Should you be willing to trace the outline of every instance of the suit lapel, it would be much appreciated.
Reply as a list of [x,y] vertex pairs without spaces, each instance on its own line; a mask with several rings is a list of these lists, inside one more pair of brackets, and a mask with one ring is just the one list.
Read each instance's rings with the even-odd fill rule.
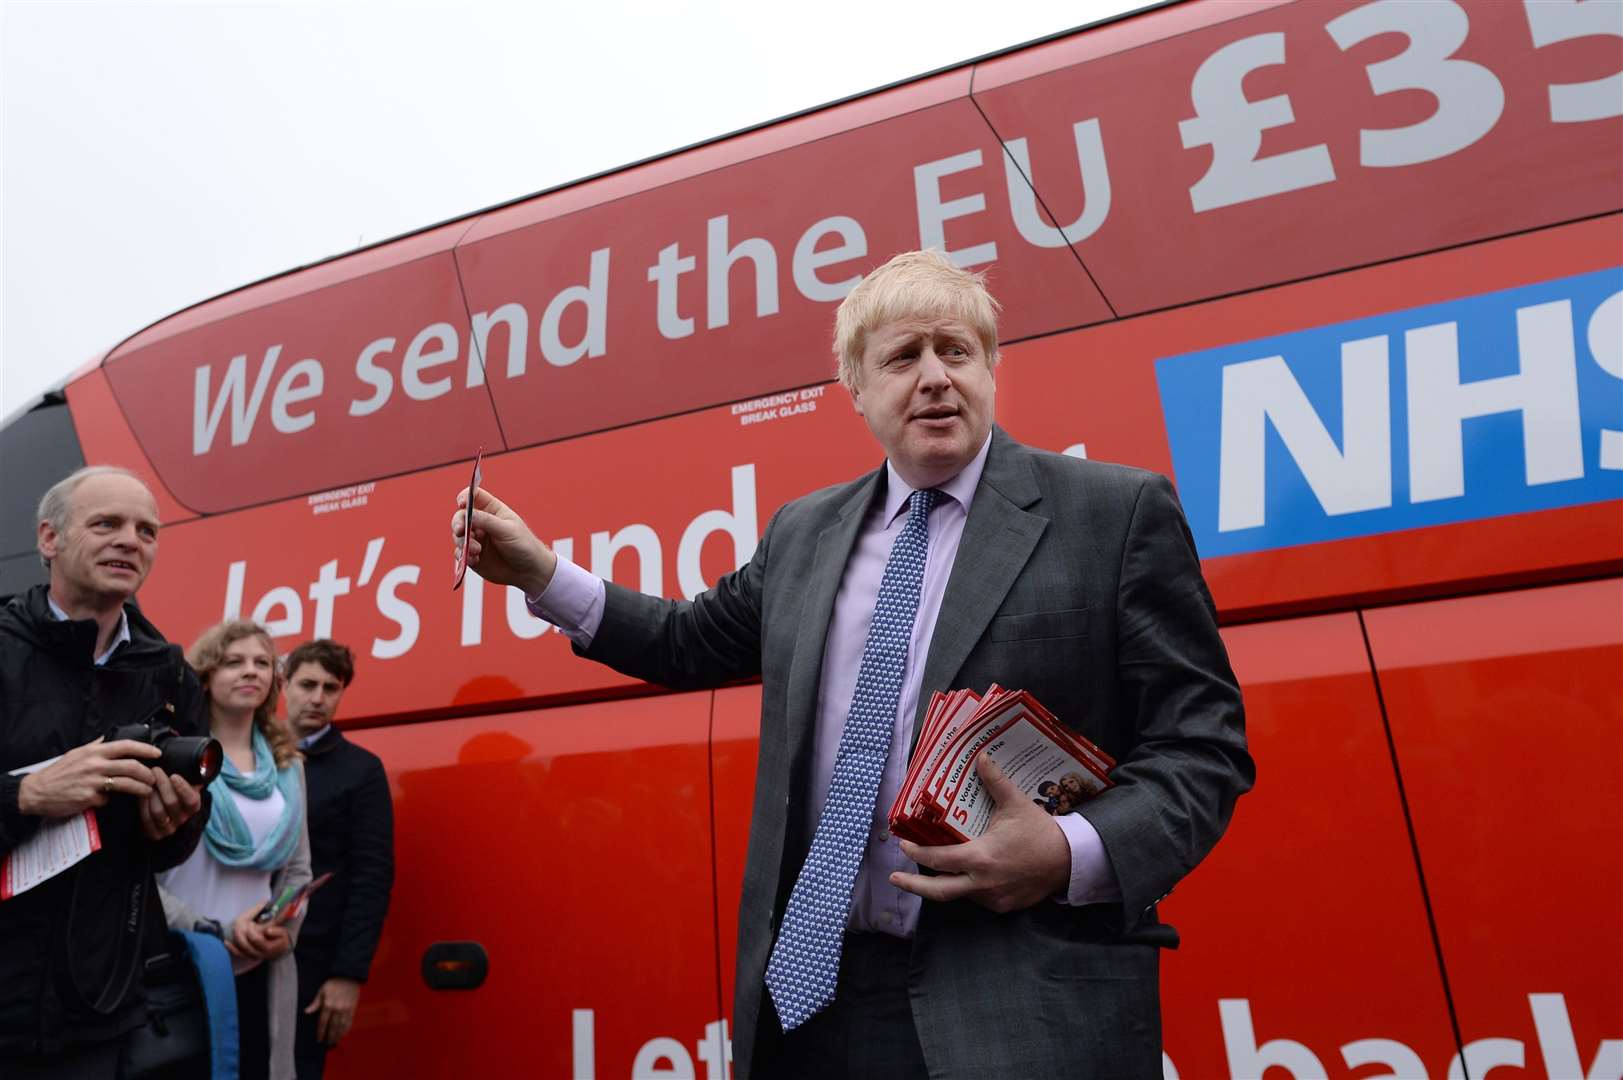
[[811,565],[804,580],[807,593],[788,677],[786,732],[790,767],[801,758],[805,741],[814,727],[820,687],[820,674],[829,624],[843,573],[871,502],[883,492],[884,466],[857,484],[840,506],[834,520],[820,533]]
[[948,689],[1030,557],[1049,519],[1028,509],[1040,501],[1041,493],[1027,450],[994,427],[992,446],[972,503],[936,623],[922,679],[913,735],[915,746],[932,691]]

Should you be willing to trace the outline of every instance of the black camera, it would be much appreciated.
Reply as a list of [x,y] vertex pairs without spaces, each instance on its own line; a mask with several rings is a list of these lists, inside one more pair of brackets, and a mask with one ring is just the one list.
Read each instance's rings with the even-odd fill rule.
[[129,740],[153,745],[161,751],[162,757],[148,764],[161,768],[168,774],[182,777],[195,787],[204,788],[219,774],[223,761],[223,748],[217,740],[208,736],[181,736],[162,719],[164,713],[160,710],[144,722],[122,726],[108,735],[108,741]]

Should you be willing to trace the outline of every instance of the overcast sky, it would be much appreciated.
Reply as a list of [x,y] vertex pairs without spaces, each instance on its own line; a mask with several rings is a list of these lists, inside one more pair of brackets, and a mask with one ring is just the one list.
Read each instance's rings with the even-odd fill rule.
[[454,3],[118,3],[0,0],[3,185],[3,308],[0,312],[0,419],[9,415],[121,340],[180,308],[255,279],[593,173],[1144,5],[1148,0],[892,3],[852,0],[777,5],[739,2]]

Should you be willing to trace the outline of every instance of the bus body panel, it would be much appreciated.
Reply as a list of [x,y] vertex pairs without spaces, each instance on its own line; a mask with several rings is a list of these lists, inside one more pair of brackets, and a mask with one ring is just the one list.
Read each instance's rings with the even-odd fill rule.
[[[356,1075],[575,1076],[589,1042],[602,1076],[630,1076],[651,1023],[685,1036],[716,1020],[715,934],[707,746],[711,694],[696,693],[359,731],[353,739],[381,757],[390,776],[397,850],[394,898],[354,1031],[332,1061],[337,1076],[346,1061],[365,1062]],[[426,949],[442,941],[476,941],[488,953],[488,977],[476,991],[432,990],[421,973]],[[575,1011],[590,1011],[589,1034],[577,1048]]]
[[[1623,722],[1623,578],[1538,588],[1372,610],[1365,616],[1450,978],[1465,1042],[1507,1038],[1523,1043],[1529,1074],[1588,1075],[1602,1040],[1613,1040],[1613,1072],[1622,1063],[1623,959]],[[1581,1073],[1560,1064],[1582,1058]]]
[[1183,935],[1181,948],[1163,955],[1163,1000],[1167,1053],[1181,1077],[1226,1077],[1245,1056],[1245,1024],[1249,1022],[1259,1044],[1283,1035],[1323,1053],[1361,1036],[1376,1035],[1403,1043],[1439,1074],[1455,1049],[1442,980],[1438,971],[1372,674],[1356,612],[1225,628],[1223,635],[1245,698],[1248,745],[1258,765],[1258,787],[1239,803],[1229,829],[1215,851],[1161,904],[1161,915]]
[[478,390],[478,358],[464,355],[468,318],[450,251],[377,270],[190,329],[154,344],[120,350],[103,367],[115,393],[138,433],[145,453],[182,503],[201,512],[220,512],[471,457],[478,447],[501,445],[490,398]]

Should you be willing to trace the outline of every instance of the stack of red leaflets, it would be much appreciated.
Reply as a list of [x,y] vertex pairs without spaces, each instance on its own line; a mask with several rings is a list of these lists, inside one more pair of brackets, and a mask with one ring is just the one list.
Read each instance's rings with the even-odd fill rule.
[[911,767],[889,816],[891,832],[923,845],[961,844],[982,834],[988,825],[994,805],[974,769],[974,760],[984,752],[1023,793],[1051,814],[1063,814],[1114,784],[1106,775],[1117,763],[1093,743],[1063,727],[1030,693],[992,685],[983,696],[966,689],[932,695]]

